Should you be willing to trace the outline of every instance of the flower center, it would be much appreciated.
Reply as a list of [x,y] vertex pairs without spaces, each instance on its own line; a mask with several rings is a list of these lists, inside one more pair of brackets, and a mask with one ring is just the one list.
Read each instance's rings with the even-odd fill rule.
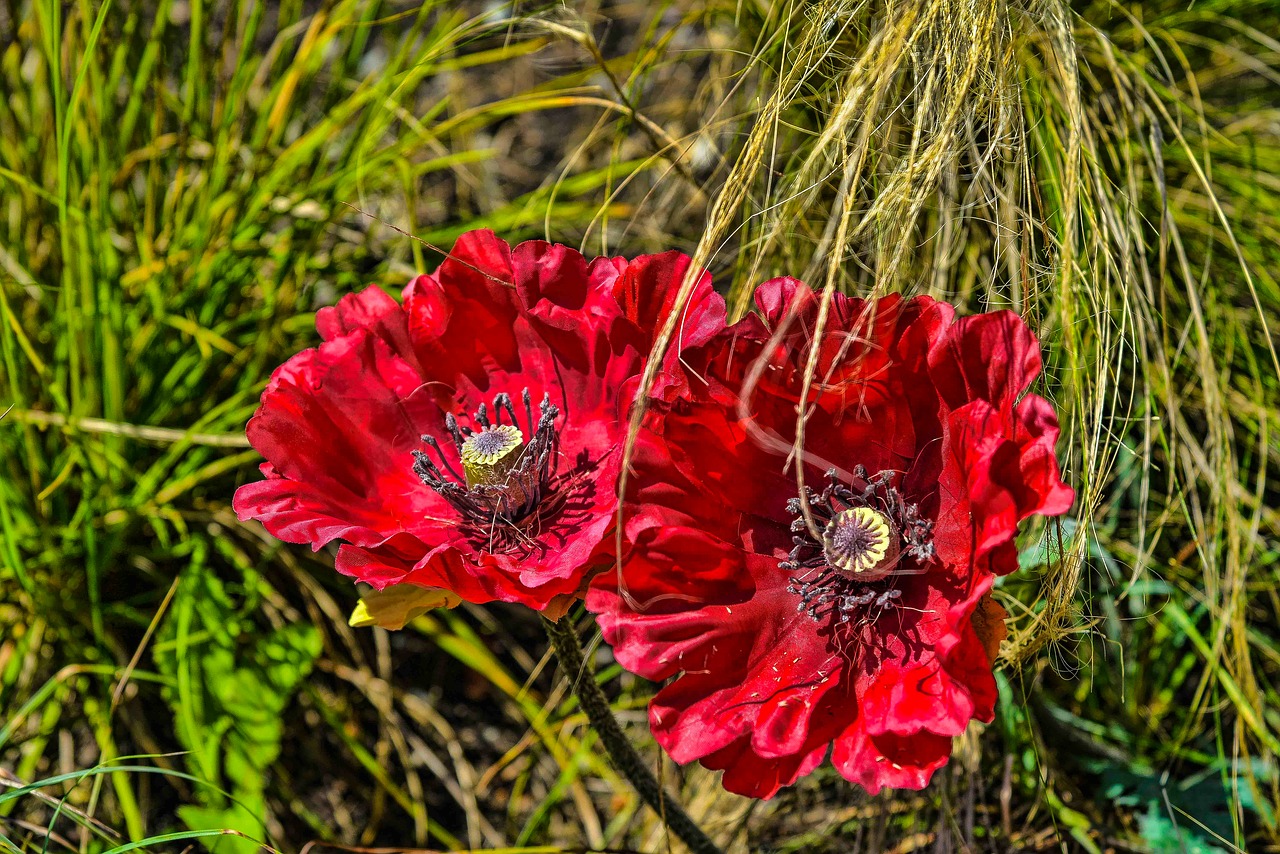
[[505,479],[506,474],[519,462],[523,445],[523,435],[517,426],[499,424],[478,433],[472,433],[461,445],[460,454],[468,486],[498,483]]
[[878,570],[882,565],[890,567],[896,563],[900,550],[898,543],[900,536],[887,516],[869,507],[861,506],[843,510],[832,517],[823,534],[822,542],[825,559],[833,569],[858,577],[869,579],[880,577]]
[[[881,472],[869,477],[864,467],[855,466],[853,484],[844,484],[833,469],[827,473],[828,485],[820,494],[807,489],[807,515],[799,497],[789,500],[788,509],[795,517],[792,526],[794,548],[781,567],[795,572],[788,590],[800,597],[798,608],[815,620],[838,612],[838,623],[848,622],[859,612],[870,620],[903,596],[900,588],[879,585],[894,575],[920,572],[921,565],[933,560],[932,521],[920,516],[917,504],[907,502],[894,483],[894,472]],[[817,527],[818,537],[810,526],[811,520]]]
[[[534,422],[530,394],[526,388],[521,396],[531,437],[526,443],[510,395],[498,394],[493,401],[493,417],[483,402],[471,418],[473,427],[460,426],[454,414],[445,415],[445,426],[453,442],[462,470],[462,474],[450,463],[436,438],[425,434],[422,439],[434,453],[434,458],[426,452],[414,450],[414,470],[424,484],[446,499],[456,509],[470,535],[493,552],[514,551],[530,541],[545,512],[553,511],[557,505],[554,484],[558,464],[559,432],[554,423],[560,412],[546,394],[539,405],[539,418]],[[505,415],[511,423],[502,423]]]

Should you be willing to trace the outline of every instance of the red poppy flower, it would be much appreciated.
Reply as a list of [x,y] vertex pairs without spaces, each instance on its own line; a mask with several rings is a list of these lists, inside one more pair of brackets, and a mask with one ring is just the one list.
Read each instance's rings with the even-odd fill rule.
[[756,298],[760,311],[725,332],[723,348],[705,372],[705,392],[660,414],[663,435],[643,431],[638,441],[621,576],[606,572],[594,581],[587,600],[623,666],[653,680],[675,679],[655,696],[649,711],[655,737],[676,760],[723,770],[727,790],[765,798],[817,767],[828,753],[839,773],[873,793],[884,787],[922,788],[949,756],[951,741],[973,719],[992,719],[996,692],[991,662],[1004,616],[988,596],[994,577],[1016,569],[1016,524],[1032,514],[1062,514],[1074,495],[1061,481],[1053,450],[1059,427],[1049,403],[1024,391],[1041,368],[1037,342],[1020,318],[1008,310],[956,320],[951,306],[930,299],[887,297],[873,304],[836,295],[821,339],[804,440],[805,496],[799,497],[792,446],[819,300],[804,284],[785,278],[761,285]]
[[[487,230],[466,233],[434,274],[417,278],[405,289],[403,306],[373,286],[317,313],[320,347],[297,354],[275,372],[247,429],[249,440],[265,457],[264,480],[240,487],[233,505],[241,520],[259,519],[275,537],[315,548],[341,539],[336,568],[379,589],[403,583],[443,591],[472,602],[511,601],[542,609],[580,591],[590,570],[607,561],[616,507],[615,490],[628,397],[690,262],[681,253],[589,261],[570,248],[533,240],[512,248]],[[697,348],[724,329],[724,303],[703,275],[680,323],[679,349]],[[673,398],[689,385],[678,353],[670,353],[660,374],[663,398]]]

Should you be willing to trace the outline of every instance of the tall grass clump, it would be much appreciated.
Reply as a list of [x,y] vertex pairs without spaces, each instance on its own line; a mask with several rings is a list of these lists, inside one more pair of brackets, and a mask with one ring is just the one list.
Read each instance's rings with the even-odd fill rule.
[[[761,13],[752,61],[769,83],[698,247],[703,262],[736,252],[733,303],[745,311],[752,281],[801,269],[813,284],[857,294],[923,292],[981,309],[1011,307],[1033,320],[1049,352],[1044,388],[1063,414],[1068,468],[1080,496],[1072,517],[1023,551],[1026,574],[1005,584],[1000,595],[1014,619],[1002,655],[1004,677],[1025,706],[1002,719],[1007,757],[1001,801],[1007,833],[1009,788],[1018,750],[1024,751],[1025,791],[1037,790],[1062,833],[1089,850],[1108,838],[1073,802],[1100,776],[1115,805],[1145,810],[1136,820],[1148,843],[1244,846],[1253,833],[1272,839],[1276,798],[1275,656],[1272,596],[1257,597],[1275,583],[1275,513],[1266,486],[1278,460],[1270,426],[1277,400],[1275,247],[1263,236],[1276,225],[1275,128],[1264,118],[1274,97],[1276,42],[1246,23],[1250,3],[1191,9],[1148,3],[1137,13],[1114,4],[922,2],[818,3],[795,15],[775,7]],[[1053,749],[1065,737],[1084,754]],[[962,797],[972,810],[974,780]]]
[[[1280,716],[1277,329],[1280,324],[1280,43],[1265,30],[1269,0],[1066,2],[1059,0],[822,0],[813,3],[686,0],[657,5],[327,2],[31,2],[0,5],[0,770],[0,846],[96,849],[190,839],[226,851],[268,838],[287,851],[309,842],[458,849],[559,845],[666,850],[667,839],[596,750],[582,713],[548,672],[537,620],[475,609],[425,615],[396,636],[345,627],[354,594],[327,557],[277,545],[229,512],[230,493],[259,463],[242,430],[273,367],[314,340],[312,311],[371,280],[395,290],[468,227],[580,243],[589,254],[685,248],[726,287],[732,314],[748,310],[752,284],[785,272],[832,291],[929,293],[975,310],[1011,307],[1029,319],[1045,347],[1044,393],[1064,418],[1060,454],[1079,499],[1068,520],[1028,533],[1020,572],[996,591],[1012,619],[1000,662],[1002,701],[996,722],[961,739],[951,769],[925,792],[862,798],[834,775],[817,775],[764,806],[722,793],[703,769],[661,769],[708,831],[737,850],[1262,850],[1278,843]],[[622,719],[639,723],[649,691],[598,652]]]
[[[536,791],[511,800],[511,828],[477,810],[475,757],[463,757],[453,725],[428,702],[391,692],[392,649],[345,628],[350,593],[323,565],[272,546],[228,511],[230,492],[258,463],[242,431],[273,366],[312,341],[312,310],[373,279],[395,288],[439,257],[395,229],[442,242],[477,220],[517,237],[540,232],[547,219],[570,229],[626,210],[605,195],[648,164],[652,145],[638,142],[624,159],[583,147],[575,161],[548,173],[556,125],[635,115],[618,94],[587,82],[600,71],[561,21],[524,25],[502,9],[441,3],[168,3],[17,3],[0,10],[0,352],[3,358],[0,613],[0,749],[14,779],[26,782],[143,753],[168,774],[159,779],[120,771],[87,775],[66,802],[138,841],[170,827],[231,827],[254,838],[371,839],[389,819],[406,842],[479,845],[540,830],[563,798],[590,812],[594,841],[603,836],[578,768],[613,777],[550,724],[556,705],[520,689],[536,662],[516,660],[526,675],[513,677],[468,624],[449,615],[412,650],[430,647],[416,679],[397,680],[397,690],[439,691],[451,666],[476,673],[477,691],[515,745],[526,730],[540,733],[542,748],[520,751],[519,785]],[[50,820],[39,800],[0,803],[0,814]],[[654,59],[621,54],[609,62],[639,72]],[[428,813],[440,797],[454,817],[441,824]],[[431,733],[410,738],[406,718]],[[472,744],[483,718],[467,719]],[[444,789],[423,781],[445,775]]]

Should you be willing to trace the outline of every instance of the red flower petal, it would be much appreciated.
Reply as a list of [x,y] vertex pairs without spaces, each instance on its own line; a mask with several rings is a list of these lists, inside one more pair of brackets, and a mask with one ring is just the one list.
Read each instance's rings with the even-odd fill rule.
[[874,796],[884,788],[923,789],[936,770],[946,764],[951,752],[952,738],[924,733],[909,736],[889,735],[871,736],[855,720],[836,741],[832,754],[832,763],[845,778],[860,785]]
[[[662,328],[674,309],[676,298],[691,265],[690,257],[675,251],[670,251],[657,255],[645,256],[629,263],[614,285],[613,295],[627,321],[646,342],[646,349],[651,349],[654,337]],[[711,288],[710,275],[704,271],[699,277],[689,301],[681,310],[674,337],[676,358],[685,348],[704,345],[724,328],[725,300]]]
[[973,400],[985,400],[997,409],[1009,408],[1040,372],[1041,364],[1039,345],[1031,331],[1016,313],[1006,310],[958,319],[947,336],[940,339],[928,358],[935,385],[950,408],[958,408]]
[[821,764],[829,748],[824,744],[806,753],[799,753],[780,759],[763,758],[752,751],[748,740],[744,738],[707,757],[703,762],[707,767],[716,770],[724,770],[723,784],[727,790],[746,796],[761,798],[771,798],[780,788],[793,784],[797,779],[810,773]]
[[[274,373],[263,396],[263,404],[248,425],[247,434],[253,446],[271,462],[274,477],[263,484],[251,484],[238,491],[234,507],[242,519],[259,518],[274,535],[293,542],[309,542],[317,548],[338,537],[365,545],[378,543],[402,529],[408,518],[437,514],[444,503],[433,493],[422,490],[411,470],[411,450],[420,444],[419,435],[434,431],[441,414],[431,401],[415,393],[421,382],[416,373],[379,338],[359,330],[297,355]],[[308,524],[304,516],[315,513],[315,524]]]
[[335,306],[321,308],[316,314],[316,325],[321,338],[327,342],[362,330],[375,333],[390,345],[402,358],[413,351],[411,347],[401,348],[394,347],[394,343],[401,340],[408,344],[407,326],[404,315],[398,303],[379,288],[370,287],[359,293],[344,295]]
[[[580,594],[591,574],[610,562],[617,503],[615,493],[628,392],[643,369],[655,332],[644,325],[661,319],[619,305],[614,286],[636,264],[656,293],[675,292],[678,258],[587,261],[571,248],[531,240],[513,250],[489,230],[465,233],[433,274],[416,278],[406,289],[403,307],[373,286],[317,313],[322,345],[293,357],[275,373],[247,430],[251,443],[266,457],[265,480],[240,487],[233,504],[241,519],[257,518],[276,536],[316,548],[339,539],[338,570],[380,588],[402,583],[447,590],[472,602],[503,600],[563,612],[568,597]],[[522,456],[532,479],[507,488],[520,517],[489,516],[474,496],[483,494],[454,476],[462,469],[445,421],[447,414],[478,433],[483,424],[470,415],[486,405],[490,418],[513,417],[494,400],[507,394],[526,449],[538,447],[555,457]],[[713,337],[724,325],[723,308],[704,280],[695,293],[701,341]],[[626,343],[612,342],[608,334],[622,322],[632,330]],[[544,394],[550,421],[541,427]],[[442,451],[432,451],[423,437],[430,437]]]
[[433,275],[418,277],[405,288],[404,309],[413,341],[423,365],[442,360],[455,372],[480,384],[492,364],[512,371],[518,366],[519,344],[514,331],[519,314],[510,247],[489,230],[477,230],[462,235]]
[[[654,735],[675,759],[723,770],[726,789],[765,798],[814,768],[829,749],[840,773],[874,792],[883,787],[922,787],[949,756],[951,742],[974,718],[990,720],[996,696],[991,657],[975,625],[996,573],[1008,570],[1017,524],[1030,514],[1065,512],[1073,493],[1060,480],[1053,448],[1058,429],[1050,407],[1034,395],[1017,401],[1040,367],[1036,341],[1018,317],[1008,312],[956,321],[952,307],[926,299],[885,298],[873,304],[835,295],[821,340],[814,339],[819,297],[791,278],[763,284],[756,295],[760,312],[722,334],[706,365],[706,391],[666,409],[637,441],[621,572],[597,576],[587,600],[622,665],[655,680],[673,679],[650,704]],[[828,520],[849,506],[868,507],[895,525],[902,562],[868,582],[833,569],[802,515],[785,503],[797,494],[795,466],[804,466],[806,484],[820,494],[829,468],[846,495],[833,505],[816,493],[810,507]],[[808,412],[804,453],[792,455],[797,408]],[[801,380],[814,346],[818,351],[814,387],[805,392]],[[917,518],[932,523],[932,534],[911,528]]]

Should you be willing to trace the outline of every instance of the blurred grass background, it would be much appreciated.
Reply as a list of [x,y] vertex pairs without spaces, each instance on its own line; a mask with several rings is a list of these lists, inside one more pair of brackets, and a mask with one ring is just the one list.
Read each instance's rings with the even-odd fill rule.
[[[332,571],[332,555],[281,545],[229,512],[233,488],[257,474],[242,432],[271,368],[315,340],[313,310],[371,281],[395,291],[467,227],[568,242],[596,255],[683,248],[708,266],[739,312],[755,283],[783,271],[854,292],[930,292],[974,310],[1013,306],[1031,320],[1047,350],[1042,385],[1063,416],[1062,455],[1080,499],[1069,520],[1026,535],[1022,572],[997,591],[1012,618],[1001,658],[998,720],[959,739],[955,759],[927,791],[868,798],[826,769],[763,805],[721,793],[705,770],[662,768],[712,834],[736,851],[1279,851],[1280,631],[1276,329],[1280,326],[1280,56],[1274,0],[892,0],[516,3],[5,0],[0,9],[0,847],[7,851],[256,850],[224,828],[293,852],[307,845],[496,850],[678,850],[603,759],[553,665],[534,616],[504,606],[425,615],[399,634],[346,628],[356,591]],[[642,712],[652,687],[621,673],[601,649],[599,674],[637,740],[658,761]]]

